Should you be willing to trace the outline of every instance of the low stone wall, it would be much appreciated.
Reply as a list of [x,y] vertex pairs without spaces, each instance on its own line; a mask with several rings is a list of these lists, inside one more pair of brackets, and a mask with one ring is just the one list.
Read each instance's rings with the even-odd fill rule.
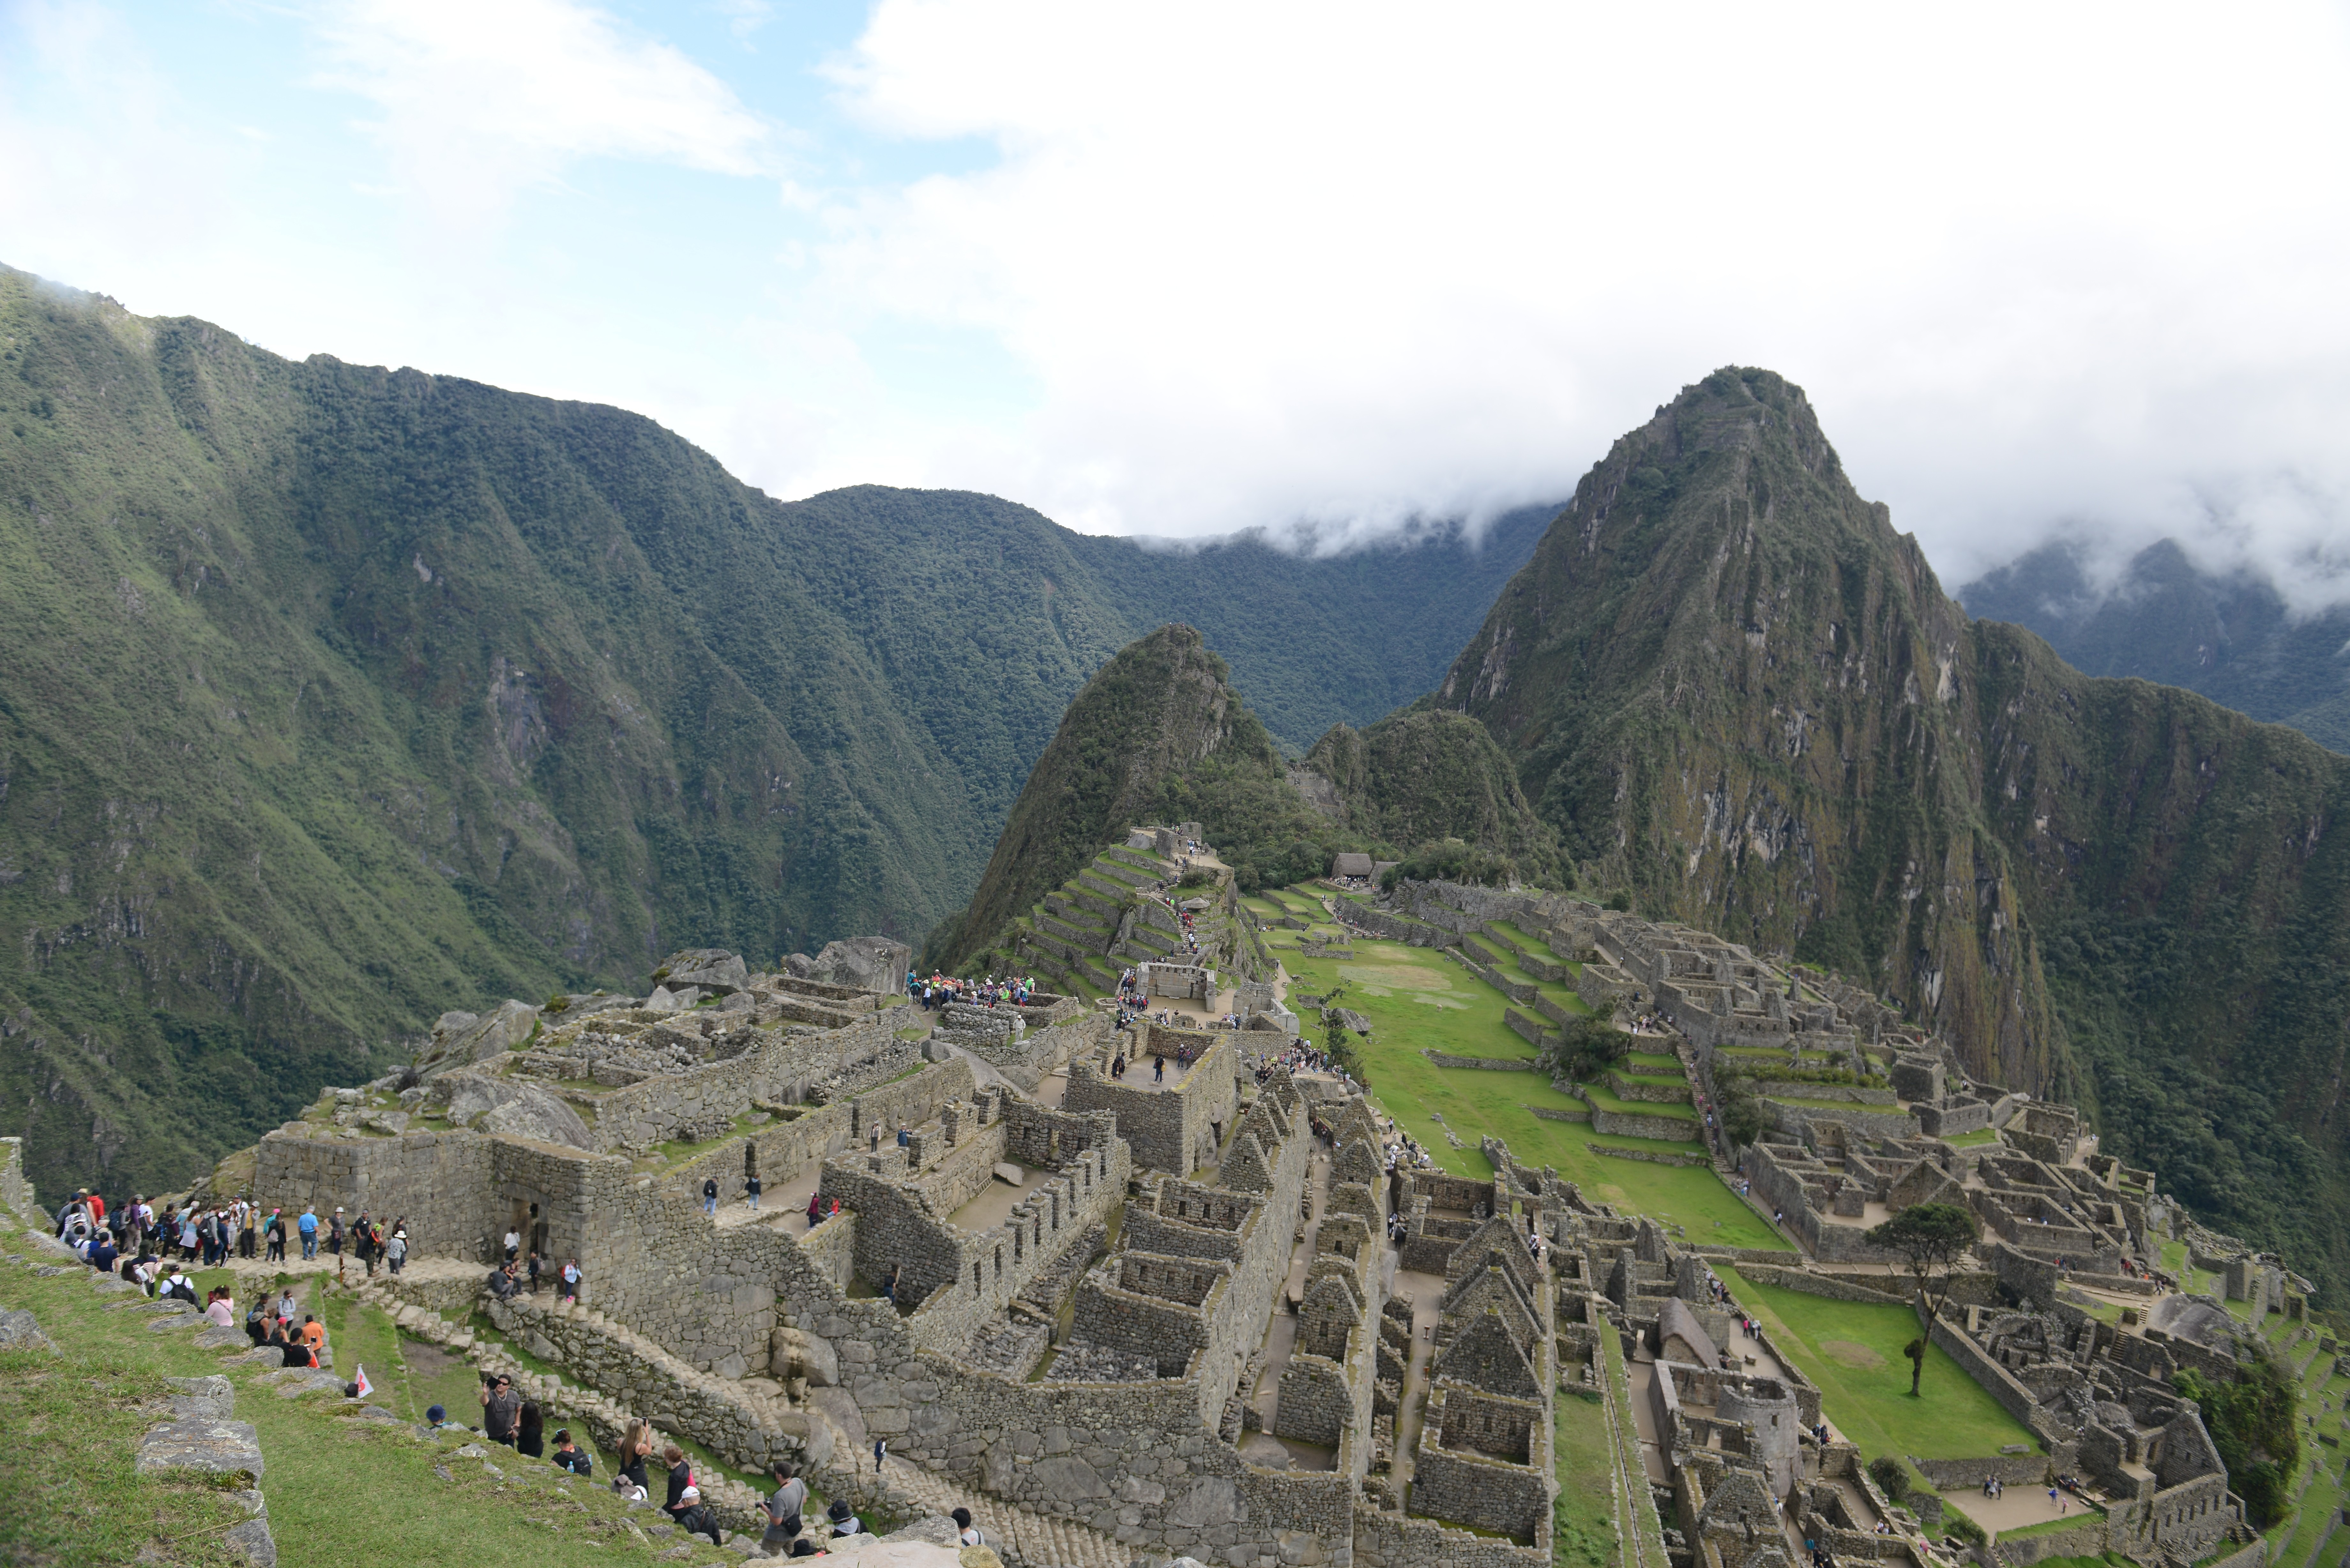
[[1529,1106],[1523,1107],[1533,1116],[1540,1119],[1588,1124],[1592,1118],[1592,1112],[1587,1108],[1567,1108]]
[[1554,1568],[1549,1543],[1532,1548],[1421,1519],[1384,1511],[1358,1500],[1353,1509],[1353,1554],[1355,1568],[1421,1568],[1429,1563],[1444,1563],[1448,1568]]
[[2104,1516],[2090,1513],[2071,1526],[2011,1541],[2002,1539],[1991,1543],[1985,1553],[2000,1568],[2026,1568],[2052,1558],[2095,1557],[2104,1553],[2107,1540],[2107,1527]]
[[1619,1113],[1594,1106],[1591,1121],[1596,1130],[1612,1136],[1632,1137],[1664,1141],[1698,1142],[1700,1131],[1700,1123],[1691,1118]]
[[587,1311],[544,1304],[526,1296],[505,1302],[489,1299],[484,1307],[493,1323],[536,1357],[558,1366],[582,1382],[620,1402],[663,1430],[686,1436],[736,1467],[764,1471],[774,1461],[803,1459],[806,1444],[804,1417],[798,1435],[785,1436],[773,1401],[754,1402],[748,1392],[699,1373],[648,1340]]
[[1542,1021],[1522,1013],[1513,1006],[1504,1008],[1504,1024],[1530,1044],[1539,1047],[1544,1044],[1549,1033]]
[[1423,1048],[1420,1054],[1439,1067],[1514,1072],[1535,1072],[1541,1070],[1537,1063],[1531,1059],[1513,1059],[1463,1056],[1439,1052],[1431,1048]]
[[1605,1157],[1678,1167],[1708,1167],[1712,1163],[1708,1157],[1701,1155],[1679,1155],[1648,1150],[1627,1149],[1586,1142],[1586,1148],[1593,1154]]
[[1900,1104],[1892,1089],[1830,1084],[1814,1084],[1794,1079],[1756,1078],[1749,1081],[1752,1092],[1759,1096],[1835,1101],[1858,1106],[1890,1107]]
[[1685,1079],[1646,1077],[1610,1068],[1605,1075],[1607,1085],[1618,1099],[1639,1103],[1689,1105],[1692,1103],[1690,1090]]
[[[2036,1432],[2040,1430],[2040,1410],[2035,1397],[2006,1368],[1991,1359],[1972,1338],[1953,1326],[1946,1318],[1937,1318],[1930,1330],[1930,1343],[1943,1350],[2015,1418]],[[2044,1553],[2041,1555],[2064,1555],[2068,1553]]]
[[1815,1121],[1831,1121],[1842,1124],[1869,1137],[1914,1138],[1919,1135],[1917,1118],[1905,1112],[1880,1110],[1858,1105],[1833,1109],[1789,1105],[1784,1100],[1765,1097],[1760,1102],[1772,1116],[1774,1126],[1783,1132],[1800,1138],[1804,1137],[1809,1125]]
[[1459,934],[1383,910],[1341,899],[1339,912],[1343,923],[1374,938],[1420,947],[1450,948],[1459,941]]
[[1758,1282],[1831,1300],[1875,1304],[1908,1305],[1908,1298],[1800,1269],[1762,1264],[1740,1264],[1742,1275]]
[[1912,1464],[1939,1490],[1956,1495],[1970,1490],[1979,1492],[1985,1478],[1997,1478],[2004,1486],[2046,1486],[2052,1467],[2047,1455],[2035,1453],[2022,1455],[1997,1455],[1981,1459],[1913,1459]]

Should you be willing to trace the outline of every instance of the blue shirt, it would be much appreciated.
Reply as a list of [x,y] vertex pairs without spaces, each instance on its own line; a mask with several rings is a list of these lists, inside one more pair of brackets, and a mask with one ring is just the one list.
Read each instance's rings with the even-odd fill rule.
[[317,1229],[318,1222],[315,1215],[307,1213],[298,1220],[298,1229],[305,1235],[314,1234]]

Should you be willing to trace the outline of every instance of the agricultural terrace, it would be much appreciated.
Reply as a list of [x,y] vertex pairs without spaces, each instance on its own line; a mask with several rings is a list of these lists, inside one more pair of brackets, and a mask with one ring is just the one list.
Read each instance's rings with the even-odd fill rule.
[[[1357,1044],[1374,1102],[1453,1173],[1482,1179],[1493,1174],[1478,1146],[1487,1135],[1502,1139],[1520,1160],[1553,1168],[1593,1198],[1675,1226],[1690,1243],[1783,1249],[1788,1243],[1703,1164],[1670,1165],[1600,1155],[1593,1146],[1701,1162],[1699,1143],[1600,1135],[1586,1122],[1537,1117],[1536,1109],[1588,1116],[1590,1105],[1555,1089],[1535,1065],[1535,1049],[1503,1023],[1509,999],[1466,967],[1436,950],[1348,937],[1324,915],[1318,897],[1295,887],[1252,896],[1244,902],[1264,920],[1284,915],[1312,922],[1306,933],[1266,926],[1264,939],[1291,978],[1291,992],[1320,996],[1344,987],[1337,1004],[1364,1014],[1374,1025],[1369,1039]],[[1423,1052],[1523,1063],[1521,1071],[1436,1066]],[[1642,1114],[1696,1117],[1690,1105],[1617,1102],[1596,1088],[1589,1092]],[[1664,1053],[1641,1053],[1634,1064],[1644,1073],[1681,1077],[1677,1059]],[[1512,979],[1523,978],[1506,950],[1489,940],[1481,944],[1485,961]],[[1340,944],[1351,957],[1308,954],[1301,935]],[[1569,987],[1544,985],[1544,992],[1573,997]],[[1540,956],[1540,944],[1513,937]]]

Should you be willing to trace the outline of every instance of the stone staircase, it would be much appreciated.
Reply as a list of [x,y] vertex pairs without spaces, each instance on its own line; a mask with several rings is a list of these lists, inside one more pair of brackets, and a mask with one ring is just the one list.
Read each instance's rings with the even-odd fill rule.
[[990,1545],[1010,1568],[1128,1568],[1136,1553],[1114,1538],[1086,1525],[1046,1516],[1003,1501],[975,1492],[967,1494],[936,1473],[893,1456],[888,1459],[884,1480],[895,1497],[911,1502],[923,1512],[943,1514],[959,1506],[968,1508]]

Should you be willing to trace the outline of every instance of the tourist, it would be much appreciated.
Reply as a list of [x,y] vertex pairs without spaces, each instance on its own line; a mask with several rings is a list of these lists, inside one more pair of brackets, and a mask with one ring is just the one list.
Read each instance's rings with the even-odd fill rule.
[[653,1449],[651,1426],[648,1421],[639,1418],[632,1421],[625,1433],[616,1455],[617,1474],[613,1485],[615,1491],[627,1495],[632,1491],[637,1500],[643,1501],[649,1498],[647,1464]]
[[237,1243],[239,1257],[250,1261],[255,1257],[257,1206],[240,1199],[239,1205],[240,1213]]
[[771,1473],[778,1486],[764,1503],[767,1522],[759,1544],[761,1553],[771,1556],[783,1554],[804,1530],[803,1514],[808,1491],[806,1482],[798,1479],[792,1465],[778,1462],[773,1466]]
[[510,1226],[503,1239],[504,1260],[508,1265],[518,1262],[521,1247],[521,1237],[517,1230]]
[[567,1260],[559,1276],[561,1282],[559,1293],[561,1300],[567,1303],[577,1303],[584,1275],[576,1258]]
[[544,1457],[543,1411],[536,1401],[525,1401],[521,1406],[516,1420],[514,1445],[520,1455],[536,1458]]
[[282,1345],[281,1361],[283,1367],[296,1367],[317,1368],[318,1361],[315,1351],[300,1334],[282,1331],[276,1343]]
[[396,1228],[385,1246],[389,1272],[396,1277],[400,1273],[406,1259],[409,1244],[405,1228]]
[[[315,1354],[325,1347],[327,1336],[325,1325],[313,1315],[306,1314],[300,1334],[301,1339]],[[319,1365],[315,1358],[311,1365]]]
[[949,1514],[959,1529],[958,1540],[961,1546],[967,1547],[986,1545],[984,1534],[974,1525],[972,1514],[968,1508],[958,1506]]
[[1163,1082],[1166,1064],[1166,1059],[1163,1053],[1154,1056],[1154,1082]]
[[875,1439],[873,1449],[877,1476],[881,1473],[886,1460],[888,1444],[886,1437]]
[[301,1240],[301,1256],[305,1261],[316,1258],[318,1221],[313,1207],[307,1207],[297,1221],[297,1228]]
[[714,1215],[719,1195],[718,1184],[713,1177],[706,1178],[702,1186],[703,1211],[707,1214]]
[[570,1431],[565,1428],[555,1434],[555,1451],[550,1457],[553,1463],[575,1476],[587,1477],[592,1475],[593,1459],[588,1452],[576,1447]]
[[807,1228],[812,1231],[819,1223],[821,1215],[821,1193],[812,1191],[807,1207]]
[[208,1321],[217,1326],[226,1327],[234,1325],[233,1301],[227,1288],[216,1288],[212,1293],[204,1314]]
[[500,1300],[511,1300],[516,1293],[516,1285],[513,1275],[511,1263],[502,1263],[491,1271],[485,1282],[491,1293]]
[[681,1448],[672,1442],[661,1449],[661,1460],[668,1468],[667,1493],[663,1509],[681,1525],[685,1522],[681,1515],[691,1506],[685,1499],[689,1490],[694,1493],[693,1502],[699,1504],[699,1494],[689,1462]]
[[265,1262],[284,1262],[286,1241],[286,1227],[280,1210],[273,1210],[264,1227],[264,1234],[265,1241]]
[[530,1251],[527,1261],[528,1292],[535,1296],[539,1291],[542,1258],[536,1249]]
[[754,1171],[745,1176],[745,1190],[747,1208],[754,1212],[759,1211],[762,1187],[761,1179]]
[[1114,1079],[1121,1079],[1126,1067],[1126,1059],[1122,1052],[1115,1055],[1112,1066],[1111,1073]]
[[498,1374],[494,1384],[484,1383],[479,1390],[479,1397],[484,1408],[484,1432],[490,1439],[512,1447],[515,1439],[516,1426],[521,1402],[514,1391],[510,1375]]
[[862,1533],[862,1523],[856,1516],[847,1500],[835,1498],[830,1504],[827,1512],[833,1537],[837,1539]]
[[338,1206],[328,1221],[328,1248],[338,1260],[343,1256],[347,1230],[343,1207]]
[[298,1310],[298,1306],[290,1286],[284,1287],[277,1305],[276,1316],[289,1324]]
[[373,1278],[375,1264],[375,1241],[369,1216],[363,1210],[351,1231],[355,1257],[363,1264],[368,1277]]

